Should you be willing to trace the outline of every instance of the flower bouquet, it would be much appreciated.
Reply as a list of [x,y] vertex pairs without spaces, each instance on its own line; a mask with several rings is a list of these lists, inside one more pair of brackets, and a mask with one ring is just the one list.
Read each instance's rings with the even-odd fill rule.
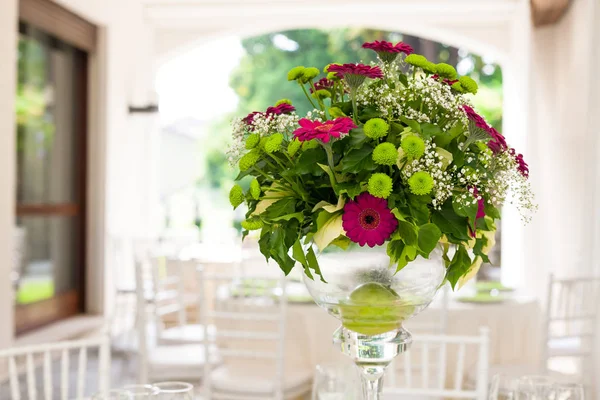
[[[248,209],[243,225],[244,231],[260,230],[259,249],[267,259],[273,259],[287,275],[296,265],[303,268],[307,285],[315,300],[343,322],[335,337],[363,370],[365,378],[365,398],[377,398],[384,366],[410,343],[410,335],[402,327],[402,321],[426,307],[442,282],[448,281],[453,288],[475,275],[493,245],[500,206],[509,198],[527,221],[535,207],[528,181],[528,167],[521,154],[509,147],[503,135],[487,123],[474,109],[468,99],[478,91],[478,84],[468,76],[458,76],[454,67],[444,63],[434,64],[405,44],[375,41],[362,46],[378,53],[378,64],[330,64],[322,71],[314,67],[297,66],[288,72],[287,80],[299,86],[314,109],[302,117],[296,114],[294,105],[285,98],[263,112],[254,112],[233,122],[233,143],[229,151],[229,160],[240,167],[239,180],[250,180],[248,190],[236,184],[229,193],[233,208],[245,203]],[[351,245],[385,248],[384,256],[376,252],[363,267],[339,265],[326,268],[319,264],[317,254],[332,245],[346,250]]]

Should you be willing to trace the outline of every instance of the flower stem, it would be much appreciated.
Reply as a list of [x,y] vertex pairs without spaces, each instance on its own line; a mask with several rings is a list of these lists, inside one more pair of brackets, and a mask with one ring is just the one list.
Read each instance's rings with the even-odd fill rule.
[[322,145],[326,152],[328,165],[331,171],[331,174],[328,174],[330,179],[330,182],[332,186],[332,188],[336,193],[337,195],[336,185],[337,187],[337,182],[335,176],[334,167],[333,154],[332,150],[331,145],[330,143],[323,143]]
[[305,87],[302,83],[299,82],[299,84],[308,100],[314,109],[316,107],[309,95]]
[[[324,113],[326,110],[325,105],[321,99],[317,97],[317,100],[320,108]],[[316,89],[312,80],[310,81],[309,82],[311,87],[313,91],[313,93],[316,93]]]
[[358,111],[356,101],[356,94],[357,90],[353,88],[352,87],[350,93],[353,110],[353,119],[356,125],[358,125]]

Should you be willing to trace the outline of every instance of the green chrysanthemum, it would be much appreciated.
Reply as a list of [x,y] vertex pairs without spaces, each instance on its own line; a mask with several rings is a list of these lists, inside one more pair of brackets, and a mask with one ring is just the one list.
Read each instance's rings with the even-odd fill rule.
[[302,150],[305,151],[311,149],[313,149],[319,147],[319,144],[317,140],[316,139],[312,139],[312,140],[302,142]]
[[300,81],[304,83],[315,78],[316,77],[320,74],[320,70],[314,67],[308,67],[310,68],[305,68],[305,69],[301,78],[300,77]]
[[333,72],[329,72],[326,77],[328,78],[326,79],[333,80],[339,80],[338,75],[337,77],[337,73]]
[[430,174],[424,171],[420,171],[415,173],[410,177],[408,181],[409,187],[412,193],[416,195],[425,195],[430,193],[433,188],[434,184],[433,179]]
[[249,189],[249,193],[250,193],[253,199],[258,200],[260,196],[261,192],[261,188],[259,183],[257,179],[256,178],[251,181]]
[[378,139],[386,136],[389,129],[389,124],[384,120],[380,118],[372,118],[366,122],[363,128],[366,136],[372,139]]
[[264,151],[265,146],[269,139],[268,137],[264,136],[265,137],[261,137],[258,147],[260,149]]
[[423,55],[415,54],[411,54],[406,57],[404,61],[409,64],[422,69],[426,72],[431,73],[435,73],[436,65],[428,60]]
[[401,147],[404,151],[407,157],[413,159],[418,159],[424,154],[425,148],[425,144],[423,140],[419,137],[415,135],[408,135],[402,139],[401,143]]
[[374,173],[370,178],[368,182],[368,192],[372,195],[379,198],[387,198],[391,194],[393,187],[393,183],[392,178],[387,175],[383,173]]
[[241,226],[246,230],[250,231],[254,230],[258,230],[262,228],[264,224],[263,224],[262,220],[261,220],[257,218],[253,218],[251,219],[245,220],[241,222]]
[[304,73],[304,71],[307,69],[303,66],[297,66],[293,68],[288,72],[287,77],[288,81],[293,81],[303,77]]
[[476,94],[478,90],[478,83],[468,76],[462,76],[459,78],[459,82],[464,90],[470,93],[475,94]]
[[231,189],[229,195],[229,200],[234,209],[238,207],[239,205],[243,203],[244,199],[244,195],[242,187],[236,184]]
[[255,133],[248,136],[245,143],[245,148],[248,149],[252,149],[256,147],[259,143],[261,138],[259,133]]
[[382,165],[386,165],[390,166],[395,164],[398,156],[398,152],[394,144],[387,142],[380,144],[376,146],[372,154],[372,158],[375,163]]
[[331,96],[331,92],[325,89],[321,89],[317,90],[312,93],[312,97],[317,99],[321,99],[330,98]]
[[275,103],[275,106],[277,106],[281,104],[287,104],[292,105],[292,101],[290,99],[284,98],[279,100]]
[[283,141],[284,137],[281,133],[276,133],[270,136],[269,136],[267,140],[264,145],[264,151],[269,154],[271,154],[279,150]]
[[253,149],[248,153],[241,157],[239,161],[239,167],[241,171],[245,171],[254,166],[259,159],[260,157],[260,150],[259,152],[257,148]]
[[460,93],[465,93],[465,89],[463,87],[460,82],[456,82],[451,85],[451,87],[452,89]]
[[336,118],[346,116],[346,114],[338,107],[330,107],[328,111],[332,118]]
[[329,67],[333,65],[342,65],[338,63],[332,63],[328,64],[328,65],[324,67],[323,72],[328,73],[329,73]]
[[440,77],[444,78],[451,79],[451,80],[456,79],[457,75],[456,69],[452,66],[446,63],[439,63],[435,65],[435,73],[437,73]]
[[287,150],[289,155],[292,157],[296,154],[301,147],[302,146],[302,142],[301,142],[297,139],[294,138],[288,145],[288,146]]

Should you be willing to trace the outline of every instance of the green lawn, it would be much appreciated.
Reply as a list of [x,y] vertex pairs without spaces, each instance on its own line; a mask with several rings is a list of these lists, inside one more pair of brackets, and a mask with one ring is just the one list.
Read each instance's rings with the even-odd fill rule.
[[17,293],[17,304],[28,304],[33,303],[50,298],[54,295],[55,290],[53,281],[49,279],[47,280],[34,280],[22,282]]

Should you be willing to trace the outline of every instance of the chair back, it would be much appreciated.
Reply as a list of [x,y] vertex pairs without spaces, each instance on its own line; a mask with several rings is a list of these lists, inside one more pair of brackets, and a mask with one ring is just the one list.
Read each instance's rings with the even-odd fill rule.
[[[391,371],[386,376],[386,385],[383,393],[412,396],[485,400],[487,395],[489,366],[489,331],[488,327],[481,327],[479,336],[421,335],[415,335],[414,341],[410,350],[396,358],[390,367]],[[465,373],[469,368],[477,371],[474,390],[465,388]],[[432,360],[432,348],[439,349]],[[453,376],[448,374],[449,369],[453,372]]]
[[[216,364],[209,359],[212,355],[208,350],[216,343],[223,363],[232,374],[247,377],[258,368],[271,369],[267,376],[272,378],[273,393],[271,398],[283,399],[283,388],[287,303],[284,276],[278,279],[254,277],[250,279],[241,279],[238,275],[210,273],[200,266],[197,271],[199,286],[199,318],[204,331],[206,359],[204,377],[204,398],[228,398],[211,385],[211,366]],[[205,291],[209,291],[214,296],[211,302],[205,300]],[[206,329],[209,325],[216,328],[214,334],[208,335]],[[236,393],[237,399],[245,396]]]
[[153,256],[150,261],[152,280],[152,296],[154,300],[154,322],[156,329],[156,337],[160,338],[167,322],[170,327],[179,326],[184,326],[188,324],[187,309],[187,305],[185,294],[184,262],[174,258],[158,256]]
[[[107,392],[110,387],[110,348],[108,334],[104,332],[101,336],[94,338],[4,349],[0,351],[0,363],[7,366],[11,400],[34,400],[38,399],[51,400],[57,398],[64,400],[76,399],[81,400],[96,392]],[[94,355],[97,351],[97,369],[92,367],[95,362]],[[69,365],[76,364],[75,371]],[[55,382],[55,377],[60,378],[59,382]],[[90,371],[96,371],[93,375]]]
[[546,307],[546,325],[544,333],[542,365],[544,371],[547,367],[548,359],[552,357],[551,342],[561,344],[572,351],[561,352],[561,355],[583,359],[592,362],[591,358],[594,353],[595,338],[600,299],[600,277],[582,277],[558,279],[552,274],[549,279],[548,296]]

